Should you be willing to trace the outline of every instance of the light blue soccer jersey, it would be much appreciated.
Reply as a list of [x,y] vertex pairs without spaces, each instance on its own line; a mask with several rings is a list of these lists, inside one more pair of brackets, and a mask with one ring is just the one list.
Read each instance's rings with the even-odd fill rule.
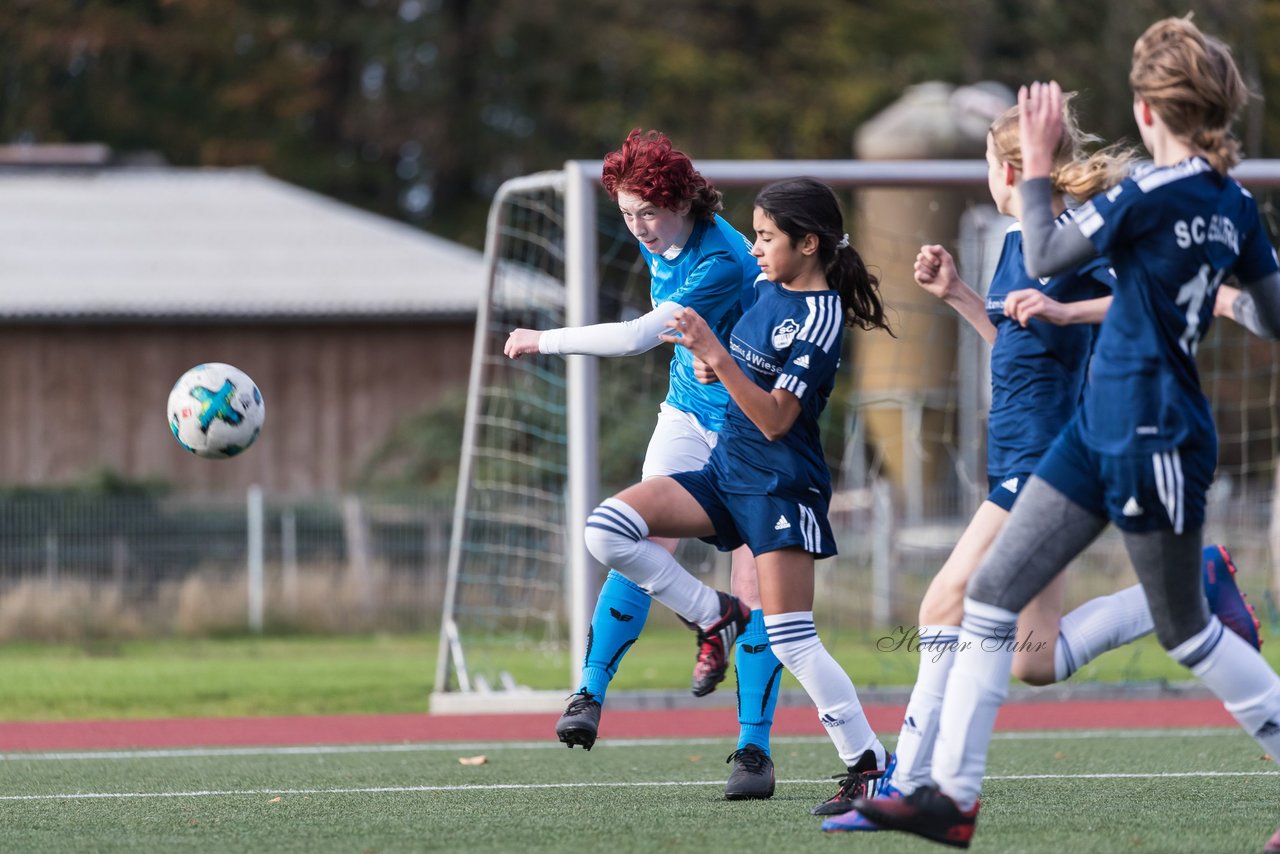
[[1277,271],[1277,263],[1252,196],[1232,178],[1220,174],[1199,156],[1128,179],[1071,212],[1082,233],[1111,260],[1117,277],[1113,301],[1097,342],[1081,412],[1083,440],[1093,449],[1105,454],[1148,453],[1216,441],[1210,408],[1200,386],[1195,360],[1196,346],[1209,328],[1218,285],[1230,274],[1250,283]]
[[[756,260],[750,253],[751,244],[725,220],[717,214],[712,221],[699,219],[681,253],[672,261],[639,246],[651,276],[651,299],[654,307],[664,302],[674,302],[697,311],[726,347],[731,330],[754,295],[754,283],[760,272]],[[667,404],[695,416],[706,429],[717,431],[721,429],[729,396],[721,384],[700,384],[693,375],[693,357],[687,349],[676,345],[671,362]]]
[[731,334],[730,350],[738,365],[760,387],[770,391],[781,387],[798,397],[802,409],[788,434],[770,442],[731,399],[718,442],[707,464],[714,469],[722,490],[728,493],[771,495],[812,502],[816,496],[829,501],[831,490],[830,472],[822,452],[818,421],[833,388],[841,353],[844,314],[839,294],[834,291],[791,291],[764,279],[757,284],[755,304],[745,312]]
[[1062,303],[1108,296],[1114,281],[1107,258],[1096,258],[1069,272],[1037,280],[1028,276],[1025,270],[1021,227],[1016,223],[1006,232],[1003,248],[985,300],[988,317],[997,331],[991,354],[992,397],[988,425],[987,472],[993,478],[1032,470],[1079,405],[1089,358],[1098,326],[1083,324],[1058,326],[1039,319],[1032,319],[1025,328],[1004,314],[1005,299],[1012,290],[1035,289]]

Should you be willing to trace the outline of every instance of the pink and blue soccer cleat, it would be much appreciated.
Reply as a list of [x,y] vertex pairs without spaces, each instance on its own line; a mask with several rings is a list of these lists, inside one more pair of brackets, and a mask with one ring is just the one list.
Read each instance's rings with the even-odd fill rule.
[[[823,821],[821,827],[822,831],[835,832],[848,831],[852,832],[861,831],[880,831],[884,829],[855,809],[840,815],[834,816]],[[902,798],[904,794],[890,783],[881,784],[879,793],[876,800],[897,800]]]
[[1260,649],[1262,641],[1259,635],[1260,624],[1255,615],[1254,610],[1236,584],[1234,577],[1237,571],[1225,546],[1211,544],[1203,548],[1203,573],[1205,594],[1210,611],[1217,616],[1224,626],[1242,638],[1256,649]]
[[922,785],[909,795],[895,799],[877,797],[871,800],[860,798],[855,800],[853,808],[887,829],[908,832],[939,843],[959,848],[969,848],[975,829],[980,802],[976,802],[968,810],[962,810],[954,800],[940,791],[936,785]]
[[[883,829],[854,809],[850,811],[825,819],[821,826],[821,830],[830,832],[853,831],[878,831]],[[896,756],[891,754],[883,776],[880,782],[875,796],[878,798],[901,799],[904,795],[892,784],[891,779],[896,763]]]

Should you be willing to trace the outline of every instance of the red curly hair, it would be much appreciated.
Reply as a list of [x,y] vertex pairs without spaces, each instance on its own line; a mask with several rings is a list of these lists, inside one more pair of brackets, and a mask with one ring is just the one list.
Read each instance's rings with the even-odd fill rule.
[[601,182],[613,200],[617,200],[619,192],[633,193],[649,203],[667,210],[674,210],[684,203],[690,203],[690,213],[696,218],[712,219],[723,207],[722,196],[695,168],[687,155],[674,147],[667,136],[657,131],[643,131],[637,127],[630,133],[620,149],[605,156]]

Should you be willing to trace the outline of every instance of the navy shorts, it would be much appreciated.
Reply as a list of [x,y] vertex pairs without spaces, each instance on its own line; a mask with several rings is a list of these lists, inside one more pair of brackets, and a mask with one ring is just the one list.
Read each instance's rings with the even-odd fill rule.
[[1166,530],[1179,534],[1203,527],[1207,492],[1212,482],[1217,460],[1217,446],[1189,445],[1160,452],[1123,455],[1102,454],[1088,447],[1081,434],[1078,418],[1072,418],[1036,468],[1035,474],[1090,513],[1108,519],[1124,532],[1139,533]]
[[989,494],[986,500],[1000,507],[1006,511],[1011,511],[1020,489],[1024,487],[1031,473],[1026,472],[1017,472],[999,476],[988,476]]
[[812,502],[800,502],[771,495],[723,493],[709,465],[699,471],[676,473],[671,476],[698,501],[710,519],[716,532],[715,536],[701,538],[722,551],[732,551],[745,543],[755,556],[790,547],[800,547],[818,559],[836,555],[837,549],[827,516],[829,502],[816,494]]

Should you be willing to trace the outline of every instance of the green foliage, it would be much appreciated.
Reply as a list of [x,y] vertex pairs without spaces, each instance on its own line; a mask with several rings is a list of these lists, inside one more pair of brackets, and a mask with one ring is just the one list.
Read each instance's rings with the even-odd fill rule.
[[76,499],[94,501],[106,498],[137,499],[158,498],[168,494],[172,488],[171,484],[160,478],[131,479],[107,465],[84,473],[78,478],[68,483],[38,486],[18,485],[0,485],[0,500],[45,500],[56,502]]
[[[580,158],[599,158],[635,126],[659,127],[700,158],[839,158],[848,156],[856,127],[914,83],[937,78],[958,84],[994,78],[1013,86],[1050,75],[1081,91],[1085,125],[1110,138],[1133,135],[1126,75],[1133,38],[1159,16],[1186,13],[1189,4],[1165,0],[1053,2],[1049,0],[921,0],[688,3],[663,7],[598,0],[523,0],[412,2],[397,0],[182,0],[15,0],[0,5],[0,141],[105,142],[122,152],[155,150],[176,165],[257,165],[284,179],[477,245],[491,193],[502,180]],[[1203,1],[1190,3],[1200,25],[1230,42],[1255,90],[1267,91],[1280,75],[1280,64],[1267,49],[1280,29],[1275,3]],[[1253,156],[1276,152],[1263,146],[1278,113],[1259,99],[1250,108],[1241,134]]]

